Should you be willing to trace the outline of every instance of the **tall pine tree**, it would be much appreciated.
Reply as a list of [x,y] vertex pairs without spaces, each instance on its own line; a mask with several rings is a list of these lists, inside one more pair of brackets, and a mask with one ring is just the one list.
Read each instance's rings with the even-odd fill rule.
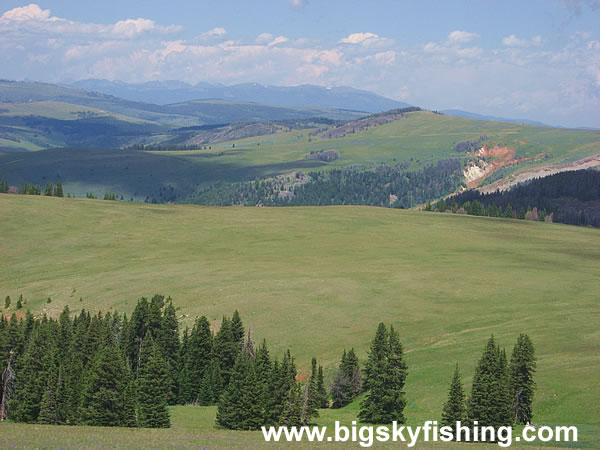
[[144,340],[142,346],[138,376],[136,382],[136,386],[138,406],[138,426],[148,428],[168,428],[170,424],[167,399],[169,387],[167,382],[169,375],[167,363],[159,346],[152,340],[150,333]]
[[498,427],[511,425],[510,393],[508,383],[508,374],[505,356],[496,344],[493,335],[488,341],[475,371],[469,404],[468,413],[470,422],[477,421],[480,426],[489,426]]
[[510,388],[513,405],[513,412],[516,423],[523,424],[531,423],[533,416],[533,411],[532,407],[535,387],[535,383],[533,378],[536,370],[536,361],[534,347],[532,342],[526,334],[521,334],[518,338],[517,342],[514,346],[510,364]]
[[364,389],[368,392],[360,405],[359,419],[363,422],[374,423],[390,423],[394,421],[404,424],[405,420],[403,412],[406,404],[405,395],[403,390],[407,373],[406,366],[403,360],[403,351],[398,335],[391,326],[389,333],[384,324],[380,323],[375,336],[371,344],[369,355],[365,368]]

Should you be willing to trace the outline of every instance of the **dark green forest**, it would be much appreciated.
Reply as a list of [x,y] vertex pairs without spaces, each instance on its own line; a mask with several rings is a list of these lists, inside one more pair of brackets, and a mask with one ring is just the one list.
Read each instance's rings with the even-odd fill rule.
[[462,183],[462,162],[457,159],[441,160],[434,165],[429,165],[420,170],[407,170],[406,164],[393,167],[378,167],[374,170],[338,169],[325,172],[312,172],[308,174],[309,182],[297,184],[288,190],[283,183],[275,179],[216,185],[191,196],[189,200],[194,203],[217,206],[242,205],[254,206],[260,204],[267,206],[315,206],[338,205],[364,205],[385,207],[408,208],[448,194],[458,189]]
[[442,200],[427,209],[434,209],[442,212],[449,211],[474,215],[534,220],[543,220],[574,225],[600,227],[600,171],[591,169],[576,171],[564,172],[520,184],[507,191],[484,194],[474,190],[465,191],[447,200]]

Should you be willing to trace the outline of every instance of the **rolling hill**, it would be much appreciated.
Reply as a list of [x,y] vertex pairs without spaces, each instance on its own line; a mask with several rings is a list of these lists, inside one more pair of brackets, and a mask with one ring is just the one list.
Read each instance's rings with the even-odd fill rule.
[[[438,417],[455,364],[460,364],[466,386],[470,386],[474,366],[489,335],[509,350],[519,333],[526,332],[533,340],[538,358],[537,387],[534,407],[536,424],[580,425],[582,445],[597,447],[600,434],[599,394],[596,385],[600,349],[598,291],[600,268],[600,230],[530,222],[361,207],[299,208],[215,208],[175,205],[149,205],[79,199],[62,199],[0,194],[3,256],[0,273],[1,296],[24,297],[32,312],[56,315],[67,304],[73,313],[82,309],[131,312],[138,297],[159,292],[173,296],[185,324],[191,324],[195,316],[205,314],[214,324],[237,308],[257,339],[266,338],[274,355],[290,347],[302,371],[306,371],[311,357],[316,355],[330,377],[344,348],[354,347],[364,360],[369,342],[379,321],[395,325],[404,344],[408,368],[406,416],[412,425]],[[343,410],[327,412],[322,420],[354,420],[355,403]],[[196,437],[211,430],[194,431]]]
[[[219,182],[227,183],[267,178],[298,171],[325,171],[352,167],[358,170],[369,170],[379,167],[403,167],[407,170],[417,170],[445,159],[459,159],[478,176],[464,182],[477,183],[490,182],[507,177],[516,171],[568,163],[600,153],[600,133],[596,131],[571,130],[464,119],[423,111],[407,112],[396,120],[378,123],[361,120],[308,129],[298,129],[214,144],[207,150],[146,152],[127,150],[56,149],[28,154],[0,153],[0,177],[11,184],[61,182],[66,191],[81,196],[88,192],[115,192],[125,198],[185,201],[193,187],[205,188]],[[453,150],[458,143],[478,139],[484,134],[490,149],[486,156],[469,154]],[[305,158],[308,154],[329,150],[339,152],[339,158],[331,161]],[[176,196],[160,196],[159,191],[172,188]]]
[[96,92],[43,83],[23,82],[0,80],[0,103],[26,103],[44,101],[53,101],[95,108],[129,117],[178,126],[184,126],[227,123],[244,120],[303,119],[313,117],[326,117],[338,119],[350,119],[367,115],[364,111],[353,111],[340,108],[293,107],[251,102],[232,101],[213,98],[196,98],[190,101],[160,105],[147,102],[132,101]]
[[114,148],[133,144],[167,132],[173,128],[247,121],[302,120],[319,117],[337,120],[347,120],[364,116],[365,112],[330,108],[275,106],[256,103],[230,101],[215,99],[196,100],[166,105],[161,105],[127,100],[100,93],[42,83],[20,82],[0,80],[0,149],[6,151],[38,150],[44,148],[71,146]]

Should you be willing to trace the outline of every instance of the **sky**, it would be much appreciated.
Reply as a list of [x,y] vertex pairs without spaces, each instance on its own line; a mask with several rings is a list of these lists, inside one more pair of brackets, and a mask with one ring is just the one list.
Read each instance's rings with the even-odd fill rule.
[[600,0],[253,0],[169,0],[122,1],[52,0],[22,1],[0,0],[0,78],[61,83],[93,78],[134,82],[178,80],[193,84],[202,82],[234,84],[251,82],[284,86],[311,84],[326,86],[350,86],[430,109],[458,109],[504,117],[537,120],[551,125],[600,127]]

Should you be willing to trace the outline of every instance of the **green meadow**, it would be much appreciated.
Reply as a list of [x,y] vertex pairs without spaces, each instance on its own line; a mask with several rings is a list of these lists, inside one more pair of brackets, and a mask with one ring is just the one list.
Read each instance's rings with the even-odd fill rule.
[[[410,169],[417,169],[446,158],[466,158],[464,154],[452,150],[458,142],[477,139],[482,135],[487,135],[492,143],[515,149],[516,157],[530,159],[503,169],[501,176],[507,176],[515,171],[535,166],[571,162],[600,152],[600,131],[560,129],[466,119],[420,111],[408,113],[406,118],[334,139],[326,139],[309,135],[316,130],[297,130],[207,146],[208,150],[147,152],[119,149],[60,149],[21,153],[0,153],[0,178],[14,185],[29,183],[44,185],[49,182],[61,182],[65,190],[80,197],[91,191],[101,198],[105,192],[113,192],[127,199],[132,198],[142,201],[148,196],[158,198],[158,188],[165,186],[174,187],[179,203],[198,186],[205,187],[221,182],[234,182],[275,176],[297,170],[305,172],[327,170],[352,166],[371,168],[382,165],[393,166],[403,163]],[[336,150],[340,152],[340,159],[330,162],[304,159],[311,151]],[[118,122],[130,126],[142,126],[142,123]]]
[[[406,386],[408,404],[405,412],[410,424],[439,419],[455,364],[459,363],[468,393],[476,361],[491,333],[509,353],[520,332],[528,333],[536,347],[538,362],[534,423],[579,425],[582,446],[600,447],[600,300],[600,230],[534,222],[364,207],[248,208],[216,208],[176,205],[155,205],[0,194],[0,298],[23,296],[33,313],[57,315],[66,304],[75,313],[80,309],[131,312],[138,298],[159,293],[172,296],[184,323],[190,326],[196,316],[206,315],[216,328],[223,314],[231,315],[236,308],[257,341],[265,337],[272,354],[279,355],[290,347],[301,374],[308,371],[311,356],[316,356],[330,378],[344,349],[355,348],[360,359],[364,359],[378,323],[394,324],[404,344],[409,373]],[[0,446],[121,446],[152,445],[243,446],[247,440],[261,445],[261,433],[238,433],[213,429],[214,408],[174,407],[172,429],[159,431],[37,426],[5,423],[0,425]],[[340,411],[322,410],[320,424],[354,420],[358,409],[356,402]],[[15,312],[14,305],[3,314]]]
[[[515,148],[517,158],[532,158],[544,154],[548,155],[536,163],[554,163],[569,162],[600,152],[600,131],[562,129],[468,119],[436,114],[426,111],[408,113],[406,118],[398,120],[360,132],[347,134],[343,137],[335,139],[325,139],[308,135],[312,130],[295,131],[213,145],[213,153],[223,152],[222,156],[247,165],[280,163],[286,161],[302,160],[310,151],[335,150],[340,151],[340,158],[327,166],[342,167],[355,164],[374,165],[382,164],[391,165],[400,162],[430,163],[441,159],[462,156],[452,149],[459,142],[476,139],[486,134],[493,144]],[[172,154],[189,155],[192,161],[194,152],[178,152]],[[249,149],[241,152],[240,148]],[[518,168],[524,167],[523,162]]]

